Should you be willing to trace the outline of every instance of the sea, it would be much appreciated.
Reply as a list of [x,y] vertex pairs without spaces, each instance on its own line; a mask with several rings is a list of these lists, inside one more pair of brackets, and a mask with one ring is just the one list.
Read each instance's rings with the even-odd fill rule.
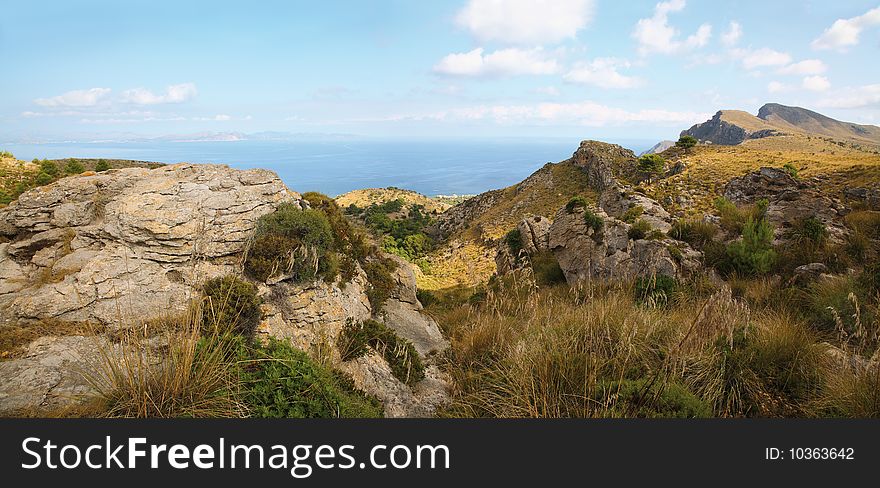
[[[12,144],[3,144],[0,149],[11,151],[18,159],[100,158],[137,160],[168,163],[182,162],[227,164],[235,168],[265,168],[275,171],[290,188],[298,192],[317,191],[333,197],[355,189],[395,186],[427,195],[471,195],[515,184],[549,162],[558,162],[569,158],[579,145],[579,139],[521,139],[462,140],[350,140],[306,141],[225,141],[173,142],[168,141]],[[611,141],[633,150],[637,154],[655,145],[655,140]]]

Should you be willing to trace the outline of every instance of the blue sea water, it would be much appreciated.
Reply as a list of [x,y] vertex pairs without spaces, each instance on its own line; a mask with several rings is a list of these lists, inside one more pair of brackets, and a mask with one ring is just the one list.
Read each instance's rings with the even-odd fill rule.
[[[52,159],[69,157],[129,159],[170,163],[180,162],[221,163],[237,168],[265,168],[274,170],[291,189],[302,192],[317,191],[333,196],[355,189],[392,186],[409,189],[428,195],[475,194],[517,183],[548,162],[556,162],[569,158],[578,146],[579,140],[504,139],[500,140],[432,140],[428,141],[356,140],[308,142],[294,141],[174,142],[4,144],[2,149],[11,151],[19,159],[47,158]],[[652,146],[655,141],[616,141],[638,153]]]

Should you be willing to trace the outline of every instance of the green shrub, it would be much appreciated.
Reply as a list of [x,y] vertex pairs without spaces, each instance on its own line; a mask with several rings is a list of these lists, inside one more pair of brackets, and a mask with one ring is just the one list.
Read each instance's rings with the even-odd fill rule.
[[37,175],[35,179],[36,184],[40,186],[47,185],[53,181],[53,177],[42,171],[41,170]]
[[390,367],[395,377],[404,383],[412,385],[424,379],[425,375],[424,366],[418,353],[412,343],[399,337],[394,331],[383,324],[373,320],[367,320],[360,323],[349,320],[343,328],[337,340],[337,346],[343,361],[349,361],[367,355],[370,347],[381,354]]
[[798,179],[798,173],[799,171],[797,167],[796,167],[791,163],[786,163],[783,167],[782,169],[787,173],[794,179]]
[[366,293],[374,313],[380,311],[391,294],[398,284],[393,274],[397,268],[397,263],[392,259],[380,256],[377,256],[365,262],[362,266],[369,282]]
[[320,276],[330,279],[335,278],[338,262],[330,255],[334,240],[333,232],[326,215],[319,210],[309,209],[302,210],[291,204],[282,204],[274,213],[263,216],[258,220],[253,243],[247,254],[244,265],[245,271],[252,278],[263,281],[279,273],[291,273],[294,280],[300,282],[308,281]]
[[777,258],[776,252],[772,246],[774,236],[773,227],[764,219],[754,220],[750,216],[743,227],[742,238],[729,244],[727,248],[727,256],[729,260],[726,264],[727,270],[735,272],[742,276],[750,276],[766,274],[772,270]]
[[575,196],[568,201],[565,208],[568,213],[572,213],[578,208],[582,208],[586,209],[588,206],[588,202],[584,197],[580,196]]
[[419,302],[426,308],[437,302],[437,296],[432,292],[428,290],[422,289],[417,289],[416,295]]
[[644,212],[644,208],[640,205],[636,205],[631,207],[625,212],[621,218],[622,221],[632,224],[638,218],[642,216]]
[[84,167],[78,160],[74,159],[69,159],[65,167],[65,172],[69,175],[73,175],[80,174],[85,171]]
[[665,159],[658,154],[648,154],[641,156],[638,160],[638,167],[639,171],[652,174],[660,174],[664,172],[666,163]]
[[0,190],[0,204],[5,205],[9,204],[10,203],[15,199],[5,191],[1,189]]
[[596,233],[600,232],[604,226],[604,219],[596,214],[588,208],[585,207],[584,214],[584,222],[586,223],[587,227],[592,229]]
[[382,416],[381,403],[356,389],[351,381],[340,373],[326,369],[317,364],[305,353],[292,347],[289,343],[271,337],[266,345],[260,345],[242,340],[238,349],[240,377],[242,392],[241,396],[252,417],[275,418],[373,418]]
[[640,277],[636,280],[634,288],[635,300],[641,303],[652,304],[660,306],[665,306],[671,299],[678,288],[678,284],[675,278],[665,275],[660,274],[650,276]]
[[53,161],[45,160],[45,159],[39,162],[40,167],[40,171],[54,178],[59,176],[59,171],[57,165]]
[[802,243],[809,243],[813,245],[821,245],[826,241],[828,234],[825,224],[820,220],[814,217],[809,217],[804,219],[797,221],[789,232],[789,238]]
[[103,159],[99,159],[96,164],[95,167],[95,171],[98,172],[103,172],[109,170],[111,167],[107,161]]
[[725,230],[734,234],[740,234],[746,221],[750,218],[755,221],[765,219],[767,209],[769,204],[766,199],[762,199],[756,202],[755,205],[741,209],[725,198],[720,197],[715,200],[715,206],[720,219],[720,226]]
[[519,254],[523,247],[521,231],[517,228],[510,231],[505,235],[504,240],[507,245],[509,250],[514,257],[518,257]]
[[678,147],[686,150],[692,148],[698,144],[698,140],[692,136],[688,135],[682,135],[676,143],[676,147]]
[[629,238],[634,240],[645,239],[652,230],[650,223],[643,219],[639,219],[631,225],[627,233]]
[[549,251],[541,251],[530,257],[531,264],[536,283],[541,286],[557,284],[566,282],[565,276],[555,256]]
[[0,151],[0,158],[14,158],[14,156],[11,152],[7,151],[3,150],[5,151]]
[[684,386],[675,382],[653,382],[646,378],[641,378],[636,380],[629,380],[600,382],[597,386],[595,400],[602,403],[610,404],[608,415],[614,417],[637,418],[706,418],[712,416],[712,410],[710,406],[692,393]]
[[221,335],[229,332],[249,337],[253,335],[261,319],[260,300],[255,286],[232,275],[227,276],[211,279],[205,282],[202,291],[203,295],[202,328],[208,332],[217,332]]

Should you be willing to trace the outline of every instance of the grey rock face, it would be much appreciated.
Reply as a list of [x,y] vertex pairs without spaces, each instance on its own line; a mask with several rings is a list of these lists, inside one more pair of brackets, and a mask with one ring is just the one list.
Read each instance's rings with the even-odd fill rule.
[[819,191],[812,182],[796,179],[781,169],[764,167],[759,170],[729,181],[724,190],[724,196],[737,205],[749,205],[765,198],[768,202],[767,219],[776,228],[776,239],[785,240],[787,231],[803,219],[811,217],[818,219],[827,227],[830,241],[839,243],[845,240],[849,232],[842,220],[847,208],[842,203]]
[[631,239],[628,235],[630,225],[609,216],[601,209],[589,209],[603,220],[605,225],[598,231],[585,224],[583,209],[570,212],[563,208],[556,215],[550,228],[549,245],[566,277],[569,284],[596,279],[619,281],[657,274],[679,277],[695,271],[700,267],[700,253],[691,249],[687,244],[670,239]]
[[681,132],[681,136],[689,135],[703,142],[709,142],[713,144],[726,145],[737,145],[749,139],[755,139],[777,135],[779,133],[772,129],[764,129],[756,131],[751,131],[722,119],[722,111],[719,111],[708,121],[693,126],[689,129]]
[[300,203],[299,195],[288,190],[274,173],[264,170],[234,170],[225,166],[177,164],[156,169],[130,168],[88,176],[69,177],[30,191],[0,211],[0,232],[12,241],[0,249],[0,276],[11,276],[15,281],[0,288],[0,310],[4,319],[56,319],[100,322],[105,324],[122,323],[128,318],[145,319],[154,314],[182,310],[198,281],[232,271],[259,217],[272,211],[283,202]]
[[637,172],[637,160],[633,152],[618,145],[591,140],[582,142],[570,160],[587,174],[590,186],[601,191],[615,184],[618,177],[630,177]]

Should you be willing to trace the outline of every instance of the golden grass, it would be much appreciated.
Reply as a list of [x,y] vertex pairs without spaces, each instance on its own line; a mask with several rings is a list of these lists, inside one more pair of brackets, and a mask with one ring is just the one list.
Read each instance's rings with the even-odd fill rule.
[[64,321],[56,319],[47,319],[36,322],[0,325],[0,360],[15,359],[25,352],[26,346],[36,339],[46,336],[59,336],[82,335],[90,336],[107,332],[103,325],[86,322]]
[[405,205],[413,205],[415,204],[424,206],[426,211],[430,213],[433,212],[441,213],[451,207],[451,205],[410,190],[388,187],[390,188],[377,188],[361,189],[352,191],[339,196],[334,199],[340,207],[345,208],[352,204],[361,208],[365,208],[373,204],[381,204],[399,199],[403,201]]

